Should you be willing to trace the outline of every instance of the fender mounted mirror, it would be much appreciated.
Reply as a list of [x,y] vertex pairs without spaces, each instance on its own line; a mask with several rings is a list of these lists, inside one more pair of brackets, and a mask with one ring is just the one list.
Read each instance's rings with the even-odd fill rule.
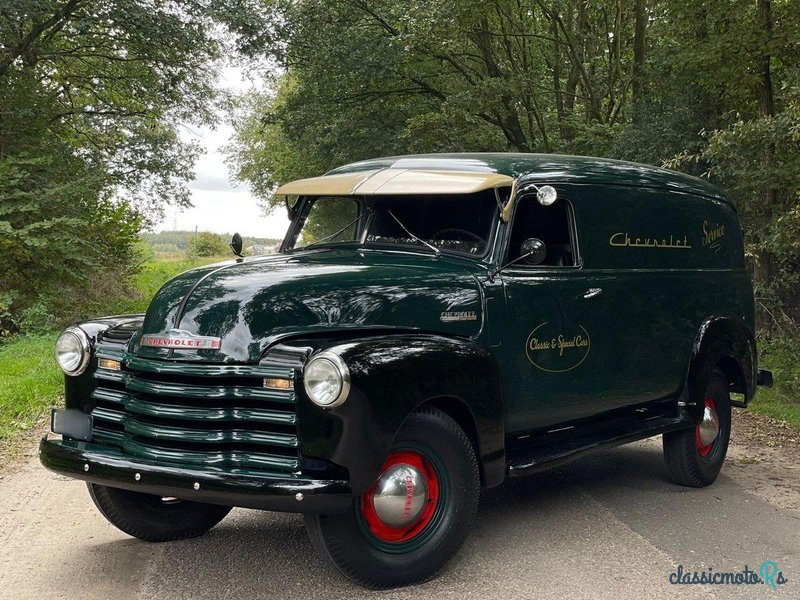
[[233,253],[238,257],[242,257],[243,241],[242,236],[238,233],[234,233],[230,242],[229,245]]

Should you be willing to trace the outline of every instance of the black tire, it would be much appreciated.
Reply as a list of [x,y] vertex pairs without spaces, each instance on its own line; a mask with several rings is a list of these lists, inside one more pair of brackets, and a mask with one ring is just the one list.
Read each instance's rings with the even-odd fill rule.
[[87,483],[90,495],[99,511],[110,523],[127,534],[148,542],[163,542],[197,537],[204,534],[218,523],[231,511],[232,507],[222,506],[172,499],[163,499],[158,496]]
[[447,415],[437,410],[424,409],[409,416],[397,436],[391,452],[415,452],[430,460],[438,475],[440,493],[436,502],[435,514],[422,530],[408,541],[395,543],[380,540],[371,532],[363,514],[361,498],[354,500],[352,509],[341,515],[306,514],[305,518],[306,530],[317,552],[350,579],[358,584],[375,589],[383,589],[428,580],[459,550],[465,539],[477,509],[480,492],[480,480],[478,466],[472,445],[462,429]]
[[731,408],[728,381],[722,372],[715,368],[707,380],[702,401],[709,397],[713,400],[719,423],[719,434],[710,447],[702,451],[697,440],[696,428],[686,429],[664,434],[663,439],[664,457],[670,475],[674,482],[680,485],[690,487],[706,487],[715,481],[722,467],[727,452],[731,431]]

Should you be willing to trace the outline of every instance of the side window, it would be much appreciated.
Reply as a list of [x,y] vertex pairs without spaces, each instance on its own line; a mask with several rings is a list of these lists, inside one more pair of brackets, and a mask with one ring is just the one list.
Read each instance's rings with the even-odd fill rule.
[[[545,243],[546,255],[543,261],[538,263],[538,266],[573,266],[577,264],[572,213],[569,203],[561,198],[549,206],[542,206],[534,196],[528,196],[520,199],[513,222],[509,250],[508,260],[515,260],[523,254],[522,246],[525,241],[535,237]],[[524,258],[518,264],[522,266],[527,263]]]
[[358,226],[357,222],[359,215],[359,204],[354,198],[346,197],[323,197],[315,200],[308,210],[305,220],[295,247],[298,248],[322,241],[339,242],[356,240]]

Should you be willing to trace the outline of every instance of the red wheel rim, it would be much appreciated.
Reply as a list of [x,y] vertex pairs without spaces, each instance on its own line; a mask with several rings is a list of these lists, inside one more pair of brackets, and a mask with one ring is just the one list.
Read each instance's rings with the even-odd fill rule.
[[[375,482],[361,497],[361,509],[362,515],[370,531],[379,541],[386,542],[401,543],[411,540],[424,530],[434,517],[439,498],[439,478],[431,463],[423,456],[415,451],[401,450],[392,453],[382,467],[379,475]],[[428,493],[426,504],[416,519],[411,523],[403,527],[392,527],[381,520],[376,511],[374,503],[374,494],[380,478],[388,469],[401,464],[410,465],[418,471],[424,478]]]
[[[706,457],[712,449],[717,438],[713,440],[708,444],[703,444],[701,437],[701,426],[699,423],[696,427],[695,440],[698,451],[702,457]],[[705,415],[706,409],[711,409],[716,416],[716,408],[714,400],[710,397],[705,397],[704,406],[703,410]]]

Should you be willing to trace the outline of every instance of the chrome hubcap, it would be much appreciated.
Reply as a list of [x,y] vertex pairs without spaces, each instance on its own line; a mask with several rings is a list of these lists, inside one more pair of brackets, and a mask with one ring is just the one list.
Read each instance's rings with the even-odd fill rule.
[[719,434],[720,427],[718,418],[715,410],[712,406],[706,405],[704,411],[703,418],[698,427],[700,440],[703,446],[710,446],[716,439]]
[[403,463],[394,465],[385,471],[378,480],[373,497],[375,512],[380,520],[388,526],[394,528],[399,528],[409,525],[419,517],[426,505],[428,497],[428,490],[424,475],[412,465]]

